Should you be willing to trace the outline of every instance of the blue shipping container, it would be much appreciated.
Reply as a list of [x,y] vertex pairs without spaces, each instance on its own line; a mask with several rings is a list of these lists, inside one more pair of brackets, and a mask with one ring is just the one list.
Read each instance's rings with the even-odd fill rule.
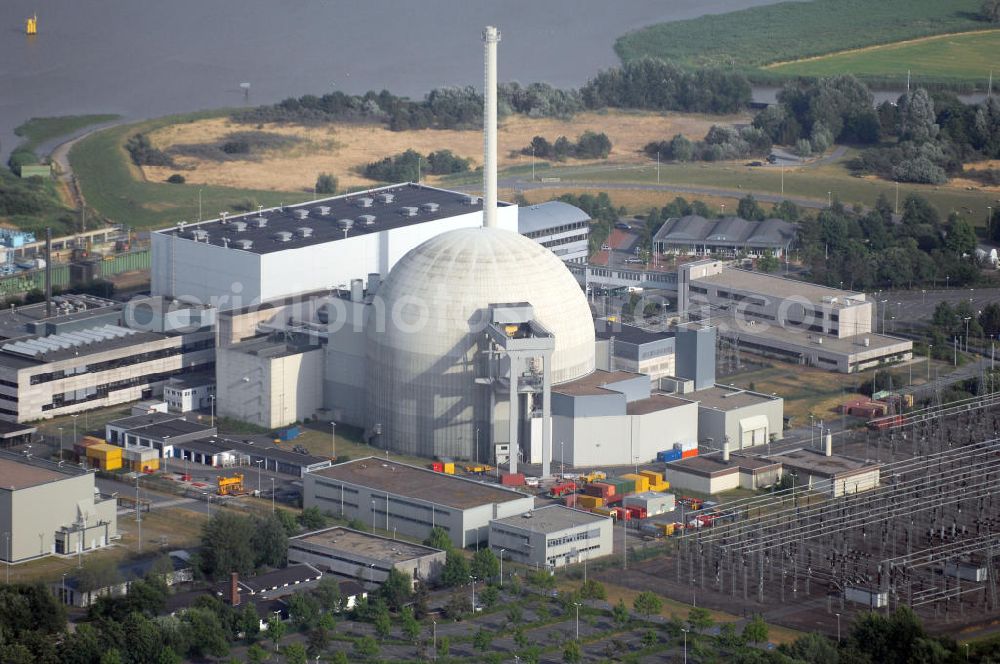
[[662,462],[667,462],[679,460],[682,458],[682,454],[680,450],[673,449],[669,450],[658,452],[657,457],[657,461]]
[[290,441],[296,439],[300,434],[300,430],[298,426],[294,426],[279,430],[278,434],[278,438],[283,441]]

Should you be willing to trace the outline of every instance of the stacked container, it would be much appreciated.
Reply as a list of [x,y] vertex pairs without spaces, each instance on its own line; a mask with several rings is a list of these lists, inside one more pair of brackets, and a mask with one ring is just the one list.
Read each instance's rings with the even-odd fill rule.
[[681,450],[677,449],[668,450],[657,452],[657,461],[667,463],[681,459]]
[[674,444],[674,449],[681,452],[681,458],[690,458],[698,455],[698,445],[696,441],[686,441]]
[[636,492],[635,481],[624,477],[618,477],[607,481],[607,483],[615,487],[615,494],[625,496]]
[[584,490],[587,495],[601,497],[606,501],[609,497],[615,495],[615,487],[607,482],[594,482],[585,486]]
[[122,467],[122,448],[102,442],[91,445],[86,448],[86,456],[91,466],[100,468],[101,470],[108,471],[117,470]]
[[[503,473],[500,477],[500,483],[504,486],[523,486],[525,483],[525,477],[523,473]],[[441,472],[443,472],[443,466]]]
[[151,472],[159,469],[160,465],[159,451],[151,448],[137,447],[132,447],[124,450],[123,456],[130,470],[138,472]]
[[571,501],[575,500],[576,506],[582,509],[591,510],[599,507],[603,507],[605,501],[600,497],[585,495],[574,495],[572,496],[567,496],[566,501],[567,506],[573,506]]
[[649,479],[648,477],[642,474],[635,474],[631,473],[629,474],[622,475],[622,479],[630,480],[634,482],[634,493],[642,493],[650,490]]
[[79,460],[84,460],[87,456],[86,449],[95,445],[102,444],[106,441],[92,436],[84,436],[80,441],[74,444],[73,449]]
[[650,517],[673,511],[675,507],[675,499],[673,494],[654,492],[648,492],[626,497],[623,502],[624,507],[636,507],[645,510],[646,515]]
[[658,492],[669,490],[669,483],[665,481],[661,472],[648,470],[644,470],[639,473],[648,479],[649,486],[647,490]]

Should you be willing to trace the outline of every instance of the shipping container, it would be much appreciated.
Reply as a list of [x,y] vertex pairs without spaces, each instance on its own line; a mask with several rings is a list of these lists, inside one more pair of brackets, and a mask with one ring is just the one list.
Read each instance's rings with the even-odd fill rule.
[[615,507],[614,510],[615,518],[620,521],[628,521],[632,519],[631,515],[629,511],[622,507]]
[[593,513],[614,518],[615,514],[614,510],[604,507],[596,507],[589,510]]
[[623,502],[626,507],[633,506],[641,507],[645,509],[648,516],[654,516],[675,510],[675,499],[673,495],[668,493],[647,492],[626,497]]
[[616,494],[625,495],[635,492],[635,484],[634,480],[627,479],[623,477],[619,477],[607,481],[608,483],[614,486]]
[[670,450],[665,450],[657,453],[657,462],[665,462],[663,463],[679,460],[681,457],[681,449],[672,449]]
[[631,473],[622,476],[623,479],[633,482],[633,493],[642,493],[649,490],[649,478],[643,475]]
[[299,426],[292,426],[277,430],[277,436],[280,441],[286,442],[294,440],[299,436],[301,432]]
[[642,470],[638,473],[644,476],[648,479],[651,484],[654,484],[663,481],[663,473],[659,471],[649,470]]
[[621,504],[625,496],[622,494],[615,494],[610,496],[609,496],[604,499],[604,504],[606,505]]
[[455,475],[455,463],[451,462],[445,462],[443,465],[443,473],[448,474]]
[[501,485],[506,486],[523,486],[525,483],[525,477],[523,473],[501,473]]
[[577,506],[583,509],[592,509],[596,507],[602,507],[604,504],[604,500],[600,497],[576,494],[573,496],[566,497],[568,502],[571,498],[575,498]]
[[888,593],[874,591],[866,588],[852,587],[846,587],[844,591],[844,598],[848,601],[857,603],[873,609],[878,608],[885,608],[888,604]]
[[605,499],[615,494],[615,486],[607,482],[594,482],[589,484],[585,487],[585,491],[588,495],[599,496]]
[[647,514],[645,508],[638,506],[625,506],[624,508],[629,516],[630,519],[638,520],[645,519]]
[[430,468],[435,472],[444,473],[444,463],[436,461],[430,464]]
[[559,497],[568,493],[572,493],[576,491],[577,487],[575,482],[570,481],[568,482],[563,482],[555,484],[550,488],[549,493],[551,497]]
[[692,458],[698,455],[698,450],[696,447],[695,449],[687,450],[682,453],[682,459]]
[[121,468],[123,459],[122,452],[122,448],[102,442],[86,447],[86,456],[91,466],[97,467],[106,471],[117,470]]

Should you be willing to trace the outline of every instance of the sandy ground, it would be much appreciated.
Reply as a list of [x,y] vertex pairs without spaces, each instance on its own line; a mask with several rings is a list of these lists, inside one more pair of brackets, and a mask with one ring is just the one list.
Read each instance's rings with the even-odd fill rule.
[[[952,178],[949,182],[950,185],[968,189],[971,188],[984,191],[996,192],[1000,193],[1000,187],[996,186],[987,186],[976,180],[968,178]],[[1000,160],[987,160],[976,162],[962,164],[966,172],[979,170],[1000,169]]]
[[[424,154],[448,148],[458,155],[472,160],[474,168],[481,164],[482,135],[479,130],[429,130],[393,132],[380,125],[335,123],[319,126],[305,126],[273,123],[260,126],[257,130],[298,137],[303,141],[290,148],[258,155],[254,159],[223,162],[201,160],[184,156],[175,158],[179,168],[146,167],[142,169],[145,179],[162,182],[174,172],[181,172],[189,183],[289,191],[312,189],[318,173],[331,173],[337,177],[341,188],[364,186],[373,183],[358,174],[365,164],[412,149]],[[702,139],[712,125],[749,122],[747,115],[719,116],[608,112],[579,114],[571,120],[535,119],[517,115],[504,121],[499,130],[500,168],[530,164],[531,157],[514,153],[528,145],[534,136],[541,135],[552,141],[562,134],[573,140],[586,130],[607,133],[613,146],[610,158],[619,161],[642,161],[641,148],[652,140],[666,140],[679,133],[694,140]],[[165,127],[150,134],[152,143],[163,150],[175,145],[215,142],[230,132],[255,130],[255,125],[235,124],[223,117]]]

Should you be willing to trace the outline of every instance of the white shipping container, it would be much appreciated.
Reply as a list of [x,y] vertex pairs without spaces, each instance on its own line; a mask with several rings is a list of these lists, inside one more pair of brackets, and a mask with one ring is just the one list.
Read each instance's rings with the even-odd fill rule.
[[683,452],[697,449],[698,445],[696,441],[687,440],[689,441],[682,441],[674,444],[673,447],[675,450],[679,450]]
[[847,601],[854,602],[872,608],[885,608],[888,604],[888,592],[878,592],[865,588],[847,587],[844,592],[844,596]]

